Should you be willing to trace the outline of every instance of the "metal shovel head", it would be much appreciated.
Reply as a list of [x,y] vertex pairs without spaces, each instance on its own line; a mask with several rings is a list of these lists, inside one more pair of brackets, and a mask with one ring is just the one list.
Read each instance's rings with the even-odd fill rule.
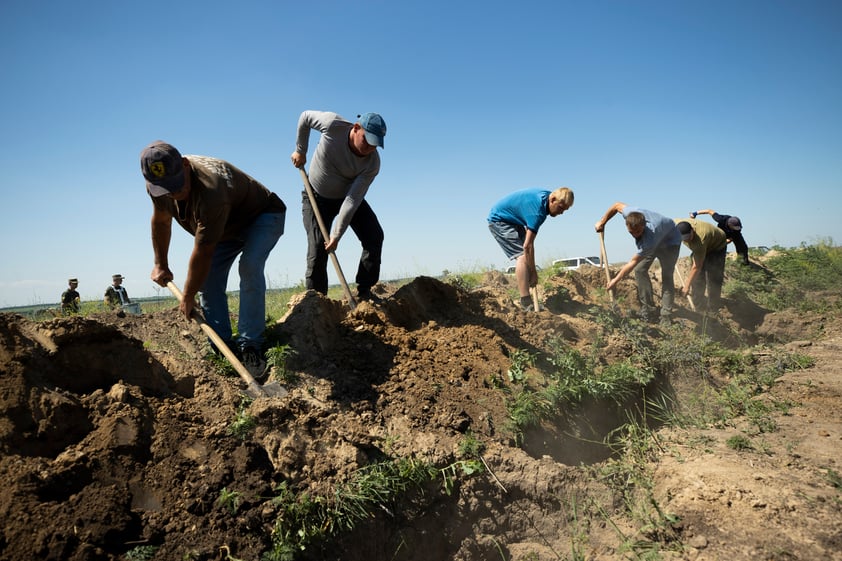
[[[288,394],[286,388],[275,382],[261,386],[224,341],[206,322],[203,317],[194,311],[192,317],[198,323],[200,327],[222,353],[246,384],[245,393],[250,397],[255,399],[263,397],[282,397]],[[167,286],[180,303],[183,298],[183,294],[173,282],[169,281]]]
[[258,384],[255,380],[254,382],[248,383],[244,393],[254,399],[269,397],[283,397],[289,394],[287,389],[277,382],[270,382],[263,385]]
[[289,394],[287,389],[283,386],[277,382],[271,382],[264,384],[261,388],[264,393],[267,397],[283,397]]

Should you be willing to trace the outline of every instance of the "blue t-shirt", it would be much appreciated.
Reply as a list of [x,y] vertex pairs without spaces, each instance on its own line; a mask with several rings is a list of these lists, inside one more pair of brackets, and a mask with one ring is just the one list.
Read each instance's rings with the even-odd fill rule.
[[488,216],[488,222],[501,222],[517,226],[522,226],[537,233],[549,214],[548,202],[551,191],[539,188],[529,188],[513,192],[500,200],[493,206]]
[[644,217],[646,222],[643,233],[640,238],[635,239],[637,249],[637,253],[644,257],[651,257],[656,249],[662,246],[679,246],[682,241],[681,235],[676,225],[674,220],[649,210],[628,206],[621,211],[624,218],[633,212],[640,212]]

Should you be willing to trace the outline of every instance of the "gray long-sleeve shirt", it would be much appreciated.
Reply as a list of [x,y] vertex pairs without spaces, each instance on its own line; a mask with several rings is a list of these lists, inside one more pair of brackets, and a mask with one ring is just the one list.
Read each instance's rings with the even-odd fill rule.
[[331,233],[332,237],[341,238],[349,225],[355,212],[364,199],[369,187],[380,170],[380,158],[377,151],[363,157],[357,156],[350,148],[349,137],[353,124],[335,113],[309,110],[302,113],[298,123],[296,145],[296,152],[307,155],[311,128],[320,131],[321,138],[310,161],[309,179],[314,190],[320,196],[331,199],[344,199]]

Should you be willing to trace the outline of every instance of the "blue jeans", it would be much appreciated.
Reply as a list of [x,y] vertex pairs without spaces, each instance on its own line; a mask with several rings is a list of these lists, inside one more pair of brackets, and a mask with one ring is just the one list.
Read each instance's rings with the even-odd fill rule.
[[265,262],[284,230],[285,212],[260,214],[236,239],[219,242],[214,252],[210,271],[201,291],[200,302],[206,321],[223,340],[229,342],[233,339],[226,291],[229,272],[236,257],[240,254],[239,265],[240,286],[239,292],[240,302],[238,322],[238,343],[240,348],[251,347],[262,348],[266,323],[265,306],[266,283],[264,274]]

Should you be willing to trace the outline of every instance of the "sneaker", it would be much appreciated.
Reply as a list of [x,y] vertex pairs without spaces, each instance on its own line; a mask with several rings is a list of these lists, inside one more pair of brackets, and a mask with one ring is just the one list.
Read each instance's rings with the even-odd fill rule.
[[257,382],[262,384],[268,376],[267,363],[259,351],[252,347],[247,347],[242,350],[242,358],[241,360],[243,365]]

